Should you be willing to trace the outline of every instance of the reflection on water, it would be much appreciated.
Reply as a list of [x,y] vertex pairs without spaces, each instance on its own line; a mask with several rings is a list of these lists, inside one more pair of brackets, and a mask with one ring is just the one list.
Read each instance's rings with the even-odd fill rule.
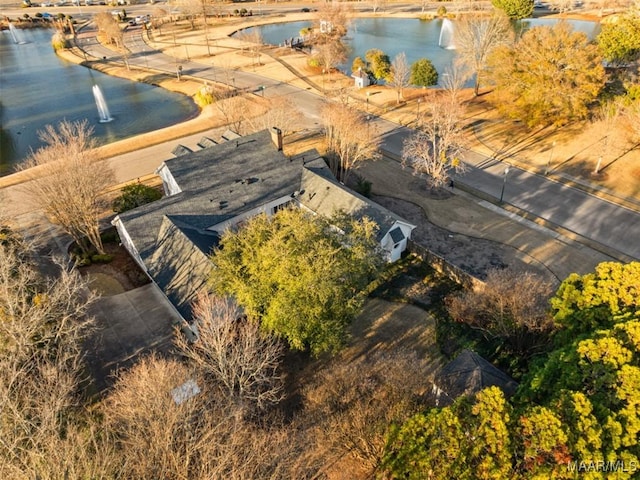
[[[149,85],[116,78],[65,61],[56,56],[49,44],[53,30],[32,29],[21,31],[25,44],[15,44],[8,30],[0,33],[0,55],[2,66],[0,77],[1,98],[0,103],[0,175],[6,175],[33,150],[43,145],[36,134],[48,124],[56,124],[62,120],[75,121],[87,119],[94,128],[95,136],[100,144],[104,144],[181,122],[197,114],[198,108],[190,98]],[[114,121],[101,124],[92,89],[94,85],[99,85]]]

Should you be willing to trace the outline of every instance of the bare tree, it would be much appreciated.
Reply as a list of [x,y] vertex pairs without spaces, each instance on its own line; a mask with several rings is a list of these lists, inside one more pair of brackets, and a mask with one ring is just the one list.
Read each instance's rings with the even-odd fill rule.
[[86,419],[77,405],[77,396],[81,379],[81,342],[90,324],[86,316],[87,307],[95,298],[77,272],[60,263],[57,276],[44,279],[30,262],[31,253],[20,240],[4,228],[0,245],[0,419],[0,478],[104,478],[101,473],[104,457],[91,446],[91,432],[83,431]]
[[497,13],[490,16],[479,14],[473,14],[462,16],[456,23],[456,50],[460,61],[466,65],[475,76],[474,91],[475,96],[479,94],[481,75],[486,66],[488,56],[496,46],[510,42],[514,37],[514,33],[508,18],[502,14]]
[[204,291],[198,297],[194,305],[194,317],[198,335],[197,341],[189,342],[184,336],[178,335],[176,341],[178,349],[183,356],[189,359],[206,380],[219,387],[226,401],[247,407],[261,409],[279,402],[283,396],[283,379],[280,368],[284,348],[277,338],[261,331],[259,323],[247,318],[234,301],[229,298],[216,297]]
[[175,4],[180,7],[180,11],[190,23],[191,29],[194,30],[195,28],[195,21],[200,14],[206,24],[206,10],[207,2],[204,0],[175,0]]
[[547,335],[553,328],[552,320],[548,312],[550,299],[553,292],[553,285],[540,276],[529,272],[521,272],[510,269],[489,271],[483,287],[453,295],[447,299],[447,308],[454,321],[465,323],[482,332],[487,339],[501,339],[507,342],[515,353],[528,357],[539,352],[539,348],[548,341]]
[[316,27],[320,32],[320,36],[326,37],[339,38],[343,37],[346,33],[350,24],[351,11],[348,5],[342,2],[325,2],[319,6],[316,16]]
[[301,112],[293,101],[287,97],[275,97],[268,100],[269,102],[267,110],[264,115],[252,119],[248,119],[248,121],[254,131],[264,130],[273,127],[277,127],[282,131],[284,135],[291,133],[297,130],[303,117]]
[[238,39],[248,43],[249,50],[252,55],[253,65],[260,65],[261,63],[260,55],[264,42],[261,32],[257,29],[252,29],[254,30],[243,31],[238,35]]
[[39,135],[45,146],[32,153],[22,168],[30,180],[23,187],[30,195],[33,202],[42,209],[71,236],[84,252],[89,252],[92,245],[98,253],[103,254],[104,250],[100,234],[100,218],[107,206],[101,195],[106,188],[113,184],[114,174],[110,166],[106,163],[96,164],[95,141],[92,137],[93,130],[86,121],[72,123],[64,120],[56,128],[48,124]]
[[610,135],[618,130],[618,125],[623,109],[621,100],[611,100],[602,103],[596,113],[595,119],[604,125],[604,135],[600,140],[600,145],[598,159],[593,174],[599,174],[603,160],[607,161],[607,156],[613,157],[617,148],[610,139]]
[[303,392],[307,422],[313,425],[307,427],[315,442],[314,453],[322,457],[328,464],[348,456],[357,461],[359,472],[343,471],[345,478],[374,478],[382,459],[389,429],[394,422],[402,422],[421,408],[420,400],[428,385],[425,362],[412,353],[378,354],[347,363],[342,359],[338,359],[320,370],[310,384],[304,387]]
[[106,400],[104,409],[106,430],[114,438],[120,467],[114,478],[159,478],[170,480],[223,478],[233,480],[255,479],[312,478],[317,471],[317,463],[304,464],[299,459],[304,456],[306,446],[294,424],[289,429],[276,417],[264,418],[264,422],[254,423],[247,419],[236,405],[217,395],[218,390],[209,388],[208,383],[179,361],[152,356],[143,359],[129,371],[121,373],[112,394]]
[[252,105],[242,96],[237,94],[234,88],[226,90],[219,90],[214,105],[218,111],[222,114],[225,124],[232,130],[237,133],[242,135],[244,132],[244,124],[252,115]]
[[94,15],[94,21],[98,28],[99,33],[103,35],[106,43],[114,43],[118,49],[123,46],[123,32],[118,22],[114,16],[107,12],[102,12]]
[[387,0],[372,0],[371,3],[372,10],[374,14],[380,9],[384,9],[387,3]]
[[395,56],[391,64],[391,74],[387,83],[396,89],[397,97],[397,103],[400,103],[401,99],[404,99],[403,94],[404,88],[408,87],[411,73],[411,68],[407,61],[405,53],[401,52]]
[[[207,450],[206,444],[217,442],[215,425],[206,425],[210,418],[207,411],[207,399],[204,394],[197,394],[198,378],[193,378],[187,367],[175,360],[166,360],[152,356],[143,359],[129,371],[120,373],[116,384],[105,404],[106,425],[108,430],[114,435],[122,465],[120,475],[124,478],[200,478],[210,469],[213,459],[202,456]],[[180,388],[191,380],[195,388]],[[205,425],[212,428],[206,430]],[[221,418],[221,423],[227,419]]]
[[576,0],[546,0],[549,6],[552,10],[557,11],[561,14],[565,13],[573,8]]
[[368,160],[376,160],[379,156],[380,138],[375,127],[371,125],[368,118],[360,111],[342,103],[327,103],[322,111],[322,116],[324,125],[331,170],[337,178],[346,184],[351,171],[357,168],[361,162]]
[[349,24],[350,12],[344,3],[336,2],[325,2],[318,10],[316,18],[316,34],[313,41],[314,47],[314,56],[324,71],[328,73],[338,65],[346,60],[347,56],[347,48],[341,38],[346,34]]
[[323,68],[323,73],[330,73],[338,65],[347,60],[347,48],[339,38],[334,40],[316,44],[314,48],[314,55],[318,60],[319,65]]
[[464,171],[464,165],[461,159],[464,141],[461,122],[462,118],[462,108],[455,98],[449,95],[442,95],[426,102],[425,115],[420,120],[419,130],[405,140],[402,152],[402,165],[413,167],[415,174],[426,175],[427,183],[433,188],[441,187],[449,180],[451,170],[460,173]]
[[162,35],[162,26],[165,22],[168,14],[167,10],[156,5],[153,9],[153,13],[151,17],[151,23],[154,29],[158,29],[159,34]]
[[460,97],[466,82],[470,75],[468,67],[459,61],[454,61],[452,65],[445,68],[445,70],[442,75],[442,86],[444,91],[450,98],[453,103],[460,103],[461,99]]

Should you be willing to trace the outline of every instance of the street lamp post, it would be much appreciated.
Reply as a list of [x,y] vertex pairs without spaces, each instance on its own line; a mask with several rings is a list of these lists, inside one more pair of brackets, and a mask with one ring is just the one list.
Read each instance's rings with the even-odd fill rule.
[[501,192],[499,203],[503,203],[503,200],[505,188],[509,171],[509,166],[507,166],[504,171],[503,183],[502,187]]
[[370,92],[366,92],[366,111],[368,114],[369,110],[369,102]]
[[416,122],[419,123],[420,115],[420,108],[421,98],[418,98],[417,101],[417,109]]

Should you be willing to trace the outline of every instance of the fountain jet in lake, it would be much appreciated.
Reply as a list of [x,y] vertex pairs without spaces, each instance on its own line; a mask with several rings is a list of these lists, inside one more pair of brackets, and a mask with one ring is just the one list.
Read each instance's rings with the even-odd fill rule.
[[14,23],[9,22],[9,31],[11,35],[12,39],[15,44],[24,44],[27,42],[23,40],[22,33],[22,32],[19,31],[13,24]]
[[454,24],[448,19],[444,19],[442,23],[439,39],[438,45],[442,48],[447,49],[455,49],[456,47],[454,41]]
[[106,123],[112,121],[113,119],[110,115],[108,107],[101,90],[98,85],[94,85],[92,88],[96,104],[100,118],[100,123]]

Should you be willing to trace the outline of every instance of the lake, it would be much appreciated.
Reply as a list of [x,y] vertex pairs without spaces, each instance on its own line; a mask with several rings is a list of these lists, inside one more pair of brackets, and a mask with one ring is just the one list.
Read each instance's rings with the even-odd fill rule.
[[[197,115],[199,109],[189,97],[167,91],[161,88],[146,84],[113,77],[63,60],[54,53],[50,43],[54,30],[42,29],[19,30],[20,39],[26,43],[16,44],[9,30],[0,33],[0,58],[2,66],[0,74],[0,176],[12,173],[17,165],[27,157],[31,149],[35,150],[42,145],[37,133],[49,124],[54,125],[64,119],[71,121],[87,119],[94,128],[95,137],[100,145],[162,128],[184,121]],[[106,123],[101,123],[93,92],[93,85],[98,85],[104,97],[113,121]]]
[[[420,58],[428,58],[433,64],[441,78],[447,67],[451,65],[455,57],[455,50],[439,47],[440,34],[444,20],[440,19],[425,21],[415,18],[357,18],[351,22],[345,40],[350,49],[349,59],[339,68],[350,75],[353,60],[358,56],[363,58],[367,50],[374,48],[380,49],[388,55],[391,60],[399,53],[404,52],[410,65]],[[279,45],[291,38],[300,36],[301,29],[313,26],[311,21],[298,21],[254,27],[260,31],[265,43]],[[600,24],[592,22],[568,20],[575,30],[584,32],[592,40],[600,30]],[[526,19],[521,22],[523,28],[556,24],[558,20],[537,18],[539,19]]]

